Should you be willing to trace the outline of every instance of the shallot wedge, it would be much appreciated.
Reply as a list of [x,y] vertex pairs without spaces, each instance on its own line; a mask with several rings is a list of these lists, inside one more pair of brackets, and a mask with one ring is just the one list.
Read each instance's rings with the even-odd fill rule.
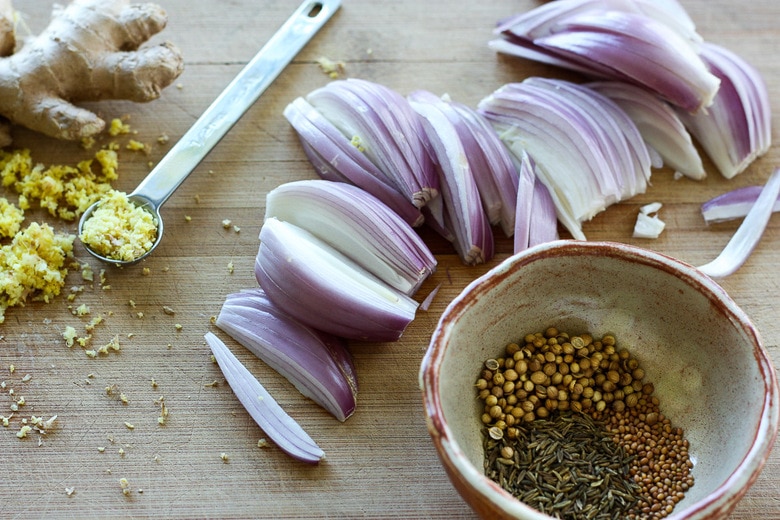
[[702,180],[706,175],[702,160],[688,131],[677,113],[670,105],[646,90],[631,84],[613,81],[601,81],[586,85],[612,100],[633,120],[648,148],[659,154],[663,161],[658,167],[664,165],[694,180]]
[[438,194],[438,180],[434,165],[423,137],[421,122],[405,98],[388,87],[360,79],[347,79],[334,81],[308,94],[305,99],[337,128],[374,163],[390,183],[419,209]]
[[661,3],[655,9],[646,1],[583,0],[558,0],[502,21],[494,32],[502,37],[490,42],[490,46],[500,52],[572,69],[598,79],[608,79],[632,83],[647,89],[685,111],[694,112],[710,105],[718,89],[719,81],[707,68],[698,54],[699,38],[686,15],[682,24],[673,22],[675,14],[684,13],[681,6],[672,2]]
[[725,178],[732,178],[746,169],[754,160],[767,152],[771,145],[771,108],[767,88],[758,70],[734,53],[720,46],[708,42],[702,45],[702,56],[713,74],[721,80],[721,86],[712,105],[705,112],[694,114],[680,113],[681,119]]
[[521,161],[526,153],[534,158],[536,175],[547,188],[554,202],[558,218],[575,239],[585,240],[582,224],[610,205],[645,191],[650,174],[650,160],[643,142],[633,122],[608,99],[592,90],[563,82],[530,78],[520,83],[506,84],[479,103],[478,111],[488,119],[517,160]]
[[772,214],[776,202],[780,193],[780,169],[777,169],[769,178],[757,200],[735,233],[720,254],[712,261],[698,268],[712,278],[724,278],[736,272],[747,260],[759,242]]
[[265,218],[276,218],[303,228],[338,250],[384,282],[408,295],[412,295],[436,268],[436,259],[415,230],[380,200],[360,188],[343,183],[320,180],[302,180],[282,184],[267,194]]
[[274,304],[306,325],[340,337],[369,341],[396,341],[414,318],[418,304],[407,295],[387,285],[334,248],[304,229],[271,217],[265,221],[260,232],[260,244],[255,265],[255,274],[260,285]]
[[462,261],[467,265],[474,265],[488,261],[492,258],[494,244],[490,223],[484,210],[469,158],[473,150],[466,150],[458,134],[457,128],[448,114],[452,112],[451,107],[437,96],[428,92],[419,91],[411,94],[408,98],[413,109],[420,115],[426,135],[440,169],[440,188],[445,210],[445,222],[454,235],[454,245]]
[[348,183],[359,187],[381,200],[412,226],[420,226],[424,219],[419,209],[406,197],[397,188],[366,156],[329,121],[306,100],[299,97],[285,107],[283,114],[299,136],[303,149],[318,175],[323,179]]
[[489,122],[475,110],[461,103],[455,102],[447,96],[442,96],[441,100],[443,104],[438,105],[453,124],[462,143],[486,213],[491,224],[500,226],[505,235],[509,237],[514,233],[516,195],[518,183],[518,175],[510,153],[502,142]]
[[547,188],[536,175],[534,160],[527,154],[523,154],[518,169],[520,179],[516,207],[517,211],[514,238],[513,252],[517,253],[532,246],[558,239],[556,208]]
[[255,288],[228,295],[216,319],[217,326],[287,379],[305,396],[310,398],[342,422],[352,415],[356,407],[357,379],[352,358],[343,339],[308,327],[281,310],[270,301],[262,289]]
[[222,372],[231,388],[249,414],[271,440],[283,451],[294,458],[307,463],[316,464],[324,457],[324,453],[295,420],[287,414],[262,385],[218,337],[209,331],[205,338]]

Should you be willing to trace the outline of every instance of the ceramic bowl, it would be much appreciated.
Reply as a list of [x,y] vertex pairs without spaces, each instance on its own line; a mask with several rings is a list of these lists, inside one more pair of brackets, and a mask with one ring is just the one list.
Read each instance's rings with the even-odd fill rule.
[[574,333],[614,334],[645,368],[645,380],[653,382],[664,414],[683,429],[689,442],[695,483],[668,518],[672,520],[725,518],[761,472],[778,432],[778,385],[775,370],[756,329],[747,316],[717,283],[691,266],[664,255],[624,244],[570,241],[556,241],[514,255],[472,283],[450,303],[438,323],[421,366],[420,380],[429,431],[448,476],[464,500],[483,518],[540,520],[552,518],[518,501],[484,475],[480,405],[473,386],[485,360],[500,355],[506,344],[551,326]]

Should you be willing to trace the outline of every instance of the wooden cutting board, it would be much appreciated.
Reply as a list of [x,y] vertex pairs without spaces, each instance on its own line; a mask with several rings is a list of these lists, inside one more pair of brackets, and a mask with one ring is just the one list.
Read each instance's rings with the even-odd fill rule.
[[[539,4],[532,0],[344,2],[344,6],[164,206],[166,229],[163,244],[146,263],[122,270],[105,268],[105,283],[84,281],[78,268],[71,271],[65,288],[83,287],[71,303],[64,294],[48,304],[34,303],[7,311],[0,338],[0,415],[9,415],[12,401],[23,395],[26,403],[0,431],[0,518],[474,518],[440,467],[425,427],[417,376],[418,366],[440,313],[467,283],[512,253],[510,240],[499,238],[497,256],[488,266],[463,267],[448,244],[426,233],[441,266],[420,291],[420,299],[440,283],[441,289],[428,312],[420,312],[400,342],[389,344],[350,343],[359,374],[360,393],[357,413],[342,425],[295,392],[291,385],[236,344],[229,345],[327,453],[327,461],[314,468],[290,460],[275,447],[258,448],[263,432],[250,420],[212,362],[203,338],[227,294],[255,284],[253,268],[266,193],[283,182],[315,177],[281,111],[288,102],[330,81],[315,62],[321,56],[346,63],[346,75],[380,82],[405,94],[421,88],[473,105],[500,85],[534,75],[570,77],[552,68],[497,55],[486,47],[496,20]],[[298,5],[297,0],[216,1],[159,0],[169,13],[169,27],[154,41],[171,40],[183,50],[187,70],[160,100],[143,105],[115,101],[89,105],[107,118],[126,116],[139,141],[150,144],[149,155],[121,149],[118,188],[130,192]],[[776,146],[741,176],[727,182],[710,167],[706,181],[674,180],[670,171],[656,171],[648,193],[608,209],[584,226],[588,239],[621,241],[647,247],[699,265],[715,257],[736,229],[736,223],[705,227],[699,213],[700,203],[731,188],[762,183],[780,162],[780,147]],[[702,35],[747,57],[764,74],[775,109],[780,98],[780,30],[776,29],[780,6],[776,1],[683,0]],[[762,242],[746,266],[722,285],[755,321],[775,361],[780,357],[780,327],[775,302],[780,289],[780,221],[773,218]],[[780,453],[776,449],[761,475],[732,517],[736,519],[780,518]],[[53,141],[22,129],[15,132],[15,148],[29,148],[36,162],[72,164],[92,155],[77,145]],[[122,351],[91,359],[79,347],[67,348],[61,334],[69,324],[80,330],[95,315],[105,319],[93,332],[94,345],[104,344],[118,335]],[[630,237],[639,205],[660,201],[667,229],[658,240],[638,240]],[[17,0],[27,26],[35,33],[45,25],[53,1]],[[22,417],[58,415],[56,432],[17,439]],[[27,213],[28,221],[44,221],[71,233],[76,227],[35,210]],[[103,268],[77,245],[76,260],[99,273]],[[71,309],[85,303],[91,311],[87,317],[74,316]],[[165,426],[157,424],[163,401],[169,412]],[[129,494],[123,495],[119,479],[127,479]],[[170,136],[168,144],[157,143],[160,135]]]

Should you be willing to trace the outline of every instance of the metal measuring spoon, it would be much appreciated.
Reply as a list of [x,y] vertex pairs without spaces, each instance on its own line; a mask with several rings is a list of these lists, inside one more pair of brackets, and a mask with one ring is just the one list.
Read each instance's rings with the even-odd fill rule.
[[[216,99],[128,197],[135,206],[143,208],[154,216],[157,224],[157,237],[151,248],[142,255],[130,261],[112,259],[103,256],[84,244],[89,253],[100,260],[119,266],[133,265],[147,257],[160,243],[163,232],[163,221],[159,212],[160,208],[186,178],[276,78],[320,28],[328,21],[341,5],[341,0],[305,0],[299,7]],[[79,220],[78,235],[82,235],[84,225],[99,205],[99,201],[88,207]]]

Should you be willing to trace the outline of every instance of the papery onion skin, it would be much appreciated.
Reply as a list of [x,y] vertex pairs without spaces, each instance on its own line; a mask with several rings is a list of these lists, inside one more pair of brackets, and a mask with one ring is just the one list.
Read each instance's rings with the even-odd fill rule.
[[371,275],[345,256],[304,230],[272,218],[265,221],[260,232],[260,244],[255,264],[256,278],[273,303],[306,325],[340,337],[368,341],[397,341],[414,318],[418,304],[402,292],[393,289]]
[[363,153],[305,99],[299,97],[287,105],[283,113],[285,117],[298,134],[304,151],[320,177],[326,180],[344,182],[358,186],[381,200],[412,226],[420,226],[424,220],[419,208],[413,205],[386,177]]
[[342,183],[320,180],[300,180],[282,184],[267,194],[265,219],[276,218],[303,228],[340,251],[389,285],[409,295],[414,294],[427,277],[436,269],[437,261],[419,235],[389,207],[380,200],[358,187]]
[[262,385],[217,336],[208,331],[204,336],[222,372],[233,391],[247,411],[264,432],[279,448],[292,457],[310,464],[318,464],[325,454],[295,420],[287,414]]
[[330,412],[337,419],[343,423],[356,409],[357,378],[352,358],[343,339],[306,326],[274,305],[260,287],[228,295],[216,319],[217,326],[287,379],[302,393]]
[[[702,204],[701,209],[702,216],[707,224],[711,224],[728,221],[745,217],[757,200],[763,189],[763,186],[746,186],[728,192],[715,197]],[[780,197],[775,203],[773,207],[773,212],[780,212]]]

